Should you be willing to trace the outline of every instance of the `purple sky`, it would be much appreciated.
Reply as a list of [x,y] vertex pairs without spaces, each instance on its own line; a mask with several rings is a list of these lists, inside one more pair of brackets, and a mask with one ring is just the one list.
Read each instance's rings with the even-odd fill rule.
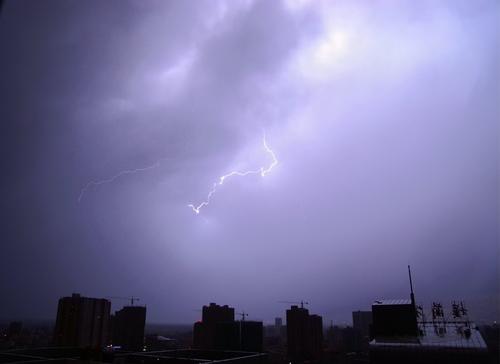
[[[336,323],[349,322],[351,310],[368,309],[374,299],[408,297],[406,264],[412,264],[417,300],[427,305],[433,300],[466,299],[476,319],[498,319],[499,277],[499,168],[500,68],[499,37],[500,7],[497,1],[250,1],[19,1],[6,1],[0,15],[0,140],[2,171],[2,189],[0,251],[0,318],[55,318],[57,298],[75,292],[96,297],[137,295],[148,308],[148,322],[190,323],[199,318],[196,309],[209,302],[232,305],[254,319],[271,320],[287,308],[277,300],[310,300],[311,310]],[[268,175],[235,176],[225,182],[198,216],[186,205],[202,202],[220,176],[233,170],[253,170],[270,164],[270,156],[262,147],[263,130],[279,162]],[[119,176],[113,182],[90,186],[78,202],[81,189],[91,181],[105,180],[127,170],[158,164],[152,169]]]

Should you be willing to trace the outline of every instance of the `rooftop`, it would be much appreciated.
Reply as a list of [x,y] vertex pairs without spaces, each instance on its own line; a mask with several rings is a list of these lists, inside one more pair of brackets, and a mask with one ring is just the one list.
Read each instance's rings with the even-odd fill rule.
[[382,300],[377,300],[373,302],[373,305],[377,305],[375,306],[382,305],[409,305],[412,303],[411,300],[407,299],[380,299]]
[[122,362],[129,363],[138,363],[145,364],[150,363],[159,364],[163,363],[174,364],[184,364],[215,363],[224,363],[226,364],[243,362],[247,364],[250,363],[260,363],[268,356],[262,353],[235,351],[202,350],[190,349],[181,349],[179,350],[168,350],[148,352],[142,352],[125,354],[121,356]]
[[[124,364],[133,364],[137,363],[146,364],[150,363],[159,364],[165,363],[172,364],[184,364],[217,363],[232,364],[230,363],[260,364],[268,355],[263,353],[234,351],[201,350],[187,349],[169,350],[142,352],[118,353],[108,353],[107,361],[115,359]],[[4,350],[0,351],[0,363],[10,364],[14,362],[30,363],[34,364],[49,363],[57,364],[70,362],[75,364],[84,363],[95,363],[86,359],[82,361],[82,355],[85,354],[85,350],[79,348],[59,347],[47,347],[45,348]]]
[[[381,347],[410,347],[426,349],[476,350],[484,351],[487,350],[486,344],[478,330],[474,325],[470,325],[470,335],[465,335],[466,327],[464,324],[454,323],[448,323],[437,325],[436,326],[432,323],[419,323],[419,327],[425,334],[416,338],[378,338],[371,341],[370,348]],[[446,329],[439,333],[439,327]]]

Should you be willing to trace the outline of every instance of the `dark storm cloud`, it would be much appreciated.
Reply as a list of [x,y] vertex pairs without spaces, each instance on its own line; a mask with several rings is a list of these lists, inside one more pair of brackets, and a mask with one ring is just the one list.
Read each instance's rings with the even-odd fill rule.
[[[495,302],[498,296],[498,61],[497,4],[488,2],[473,4],[432,3],[373,6],[366,3],[289,1],[192,2],[99,2],[19,1],[6,3],[0,20],[2,160],[3,178],[1,285],[10,298],[1,302],[0,317],[52,317],[57,297],[76,291],[92,296],[137,295],[147,304],[150,321],[191,321],[197,317],[192,310],[209,301],[232,304],[264,320],[284,313],[278,300],[307,299],[313,302],[313,310],[336,320],[348,320],[350,310],[367,307],[373,298],[401,296],[407,293],[405,266],[413,263],[421,300],[476,297],[481,302]],[[203,201],[217,177],[235,168],[257,168],[270,162],[260,145],[263,128],[281,163],[266,177],[237,178],[225,184],[198,217],[186,205]],[[161,158],[158,168],[121,177],[111,183],[90,187],[79,204],[80,189],[90,181],[110,178],[122,170],[152,165]]]

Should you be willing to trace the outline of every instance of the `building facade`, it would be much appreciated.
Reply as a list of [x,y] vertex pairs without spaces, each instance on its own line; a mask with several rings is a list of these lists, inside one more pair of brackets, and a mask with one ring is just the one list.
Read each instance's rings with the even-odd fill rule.
[[105,299],[83,297],[78,294],[74,294],[70,297],[64,297],[59,300],[54,336],[54,344],[60,346],[77,347],[88,348],[86,347],[97,348],[102,347],[108,344],[109,340],[110,316],[111,302]]
[[373,316],[371,311],[353,311],[352,314],[353,324],[353,328],[360,333],[361,336],[368,338],[370,335],[370,327],[373,322]]
[[144,336],[146,317],[146,307],[142,306],[127,306],[116,312],[112,320],[112,344],[120,347],[125,350],[139,351],[143,349],[144,345]]
[[290,362],[295,363],[299,363],[305,361],[318,361],[322,359],[323,343],[323,328],[322,317],[317,315],[309,315],[309,311],[303,307],[293,306],[286,313],[287,337],[287,352]]
[[263,348],[263,326],[262,322],[252,321],[234,321],[234,309],[226,305],[220,306],[211,302],[209,306],[204,306],[202,312],[202,321],[194,323],[193,334],[193,347],[197,349],[212,350],[238,350],[252,352],[262,352]]
[[438,317],[433,317],[432,321],[418,320],[417,312],[413,300],[378,300],[372,305],[373,319],[373,339],[369,344],[370,364],[385,364],[400,363],[415,364],[438,363],[443,364],[488,363],[488,356],[487,347],[478,329],[467,319],[463,318],[457,319],[445,318],[444,314]]

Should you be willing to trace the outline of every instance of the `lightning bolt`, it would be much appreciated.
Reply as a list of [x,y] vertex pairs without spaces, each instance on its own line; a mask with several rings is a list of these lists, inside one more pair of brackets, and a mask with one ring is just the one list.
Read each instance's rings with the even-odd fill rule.
[[263,139],[263,146],[265,150],[271,157],[272,161],[267,168],[261,167],[255,170],[241,171],[232,171],[226,174],[219,177],[218,181],[214,183],[212,188],[209,192],[207,196],[206,200],[197,205],[191,204],[187,205],[197,214],[199,214],[202,208],[209,205],[212,197],[216,192],[218,187],[224,184],[230,177],[237,176],[241,176],[243,177],[248,175],[259,174],[264,177],[279,163],[274,152],[267,144],[265,133]]
[[110,178],[96,181],[91,181],[86,184],[81,190],[78,198],[78,202],[80,202],[87,191],[92,187],[98,186],[114,182],[117,179],[121,177],[126,175],[133,174],[150,170],[159,167],[162,161],[166,160],[168,158],[163,158],[158,160],[153,164],[145,167],[133,169],[124,170],[111,177]]

